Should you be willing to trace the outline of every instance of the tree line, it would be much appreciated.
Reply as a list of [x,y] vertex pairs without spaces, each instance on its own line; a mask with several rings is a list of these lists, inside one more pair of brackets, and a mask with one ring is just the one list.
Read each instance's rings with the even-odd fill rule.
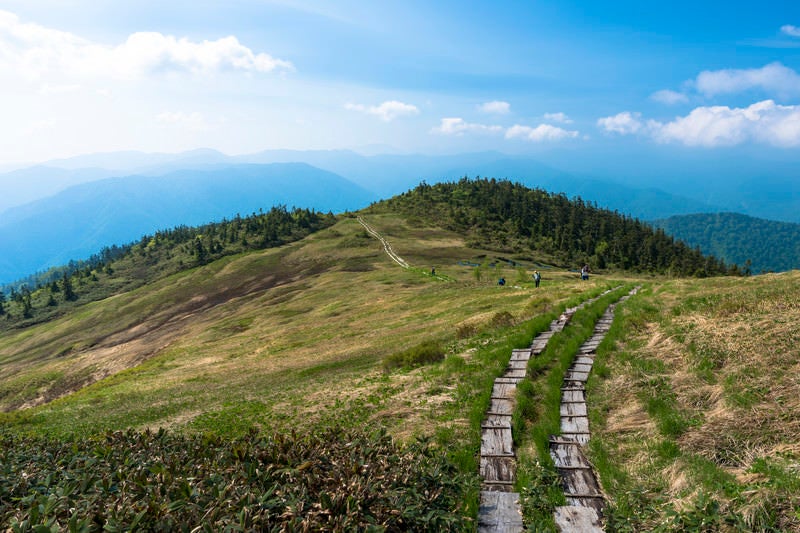
[[713,256],[706,256],[700,251],[634,218],[602,208],[578,198],[569,200],[565,194],[554,194],[538,189],[532,189],[511,181],[481,178],[464,178],[458,181],[430,185],[424,182],[412,190],[376,205],[372,209],[388,208],[437,222],[448,229],[465,234],[470,246],[512,253],[534,253],[550,257],[555,263],[565,266],[588,264],[594,268],[604,269],[613,268],[639,272],[650,272],[680,276],[741,275],[738,266],[728,265]]
[[71,306],[100,299],[136,288],[161,277],[208,263],[228,255],[274,247],[297,240],[333,224],[336,219],[334,215],[298,208],[290,210],[282,205],[244,217],[237,215],[232,219],[196,227],[180,226],[143,236],[139,241],[122,246],[107,247],[85,261],[74,261],[6,286],[0,290],[0,314],[5,320],[0,323],[0,328],[24,326],[50,319]]

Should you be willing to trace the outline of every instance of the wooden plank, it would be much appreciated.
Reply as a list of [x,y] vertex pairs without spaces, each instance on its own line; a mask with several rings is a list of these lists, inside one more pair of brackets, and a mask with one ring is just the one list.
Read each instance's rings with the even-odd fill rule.
[[599,514],[593,509],[584,507],[568,506],[556,507],[555,514],[555,519],[558,530],[562,532],[579,533],[601,533],[605,530],[601,527]]
[[577,467],[584,468],[591,467],[588,461],[581,451],[579,446],[571,446],[563,444],[555,444],[551,443],[550,448],[550,453],[557,468],[572,468]]
[[531,349],[513,349],[510,361],[528,361],[531,356]]
[[508,399],[492,398],[490,401],[490,406],[488,412],[494,414],[512,415],[514,406],[512,400]]
[[560,406],[560,413],[562,417],[587,417],[587,407],[585,402],[579,402],[566,403],[562,402]]
[[523,531],[522,517],[519,506],[519,494],[511,492],[481,491],[480,506],[478,516],[478,533],[519,533]]
[[526,376],[526,369],[512,369],[507,371],[504,375],[504,377],[511,378],[525,378]]
[[511,428],[511,415],[503,415],[491,414],[486,416],[482,424],[482,427]]
[[585,402],[585,389],[568,389],[562,391],[562,402]]
[[480,457],[480,474],[484,482],[492,484],[500,481],[513,483],[516,472],[516,461],[514,457]]
[[528,361],[526,360],[510,360],[508,365],[507,368],[517,370],[521,369],[523,370],[527,369]]
[[561,432],[565,434],[576,433],[589,433],[589,421],[587,416],[561,416]]
[[514,456],[511,430],[510,428],[483,428],[481,431],[481,456]]
[[495,398],[512,398],[516,390],[516,383],[507,383],[499,382],[495,381],[493,387],[491,396]]
[[594,361],[594,357],[590,357],[586,355],[581,354],[574,359],[572,363],[576,364],[593,365]]
[[581,372],[590,373],[593,365],[591,364],[574,364],[569,368],[574,372]]
[[601,495],[599,485],[592,471],[583,469],[564,469],[559,471],[562,481],[562,485],[566,496],[575,495],[588,495],[600,497]]
[[584,383],[588,380],[589,374],[588,372],[581,372],[568,370],[565,376],[565,381],[575,381],[584,382]]

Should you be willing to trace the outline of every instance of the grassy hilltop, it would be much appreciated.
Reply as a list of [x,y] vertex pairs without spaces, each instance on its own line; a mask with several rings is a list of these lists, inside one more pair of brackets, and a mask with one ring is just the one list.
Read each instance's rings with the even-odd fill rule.
[[[666,260],[660,255],[670,244],[652,236],[644,263],[618,264],[627,249],[610,240],[582,251],[560,247],[553,234],[570,241],[568,233],[524,235],[514,211],[465,200],[483,184],[467,193],[436,186],[369,208],[361,214],[413,268],[405,269],[392,262],[355,217],[345,216],[304,238],[273,248],[242,250],[196,266],[189,265],[99,300],[82,302],[46,320],[4,330],[0,340],[0,464],[0,520],[59,525],[104,523],[155,529],[188,520],[196,524],[338,529],[375,525],[390,529],[472,529],[477,503],[477,448],[493,379],[503,371],[512,348],[524,347],[562,310],[614,286],[621,289],[583,311],[532,367],[515,437],[523,461],[520,478],[528,519],[544,530],[552,526],[547,515],[558,501],[541,438],[552,418],[545,399],[558,383],[559,362],[591,332],[592,318],[631,284],[643,284],[641,293],[620,308],[618,321],[601,350],[589,397],[594,437],[590,451],[612,506],[608,522],[617,530],[680,530],[707,516],[721,529],[798,528],[798,411],[795,376],[797,368],[798,273],[753,277],[674,277],[675,269],[724,269],[686,249]],[[569,269],[603,258],[606,265],[584,283]],[[536,290],[529,278],[534,268],[543,272],[543,285]],[[562,220],[580,234],[577,217]],[[233,492],[233,486],[252,487],[252,493]],[[101,502],[117,501],[113,514]],[[638,229],[624,220],[618,227]]]

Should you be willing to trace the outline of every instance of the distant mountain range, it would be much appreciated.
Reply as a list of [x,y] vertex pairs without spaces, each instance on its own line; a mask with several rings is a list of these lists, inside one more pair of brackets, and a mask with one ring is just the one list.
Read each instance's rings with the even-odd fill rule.
[[361,208],[373,201],[402,193],[424,180],[431,184],[478,176],[505,179],[584,200],[644,220],[665,219],[677,215],[731,211],[788,222],[800,222],[800,185],[786,176],[769,178],[737,178],[726,182],[679,176],[670,181],[644,181],[638,184],[565,172],[528,157],[489,152],[438,156],[386,154],[365,156],[348,150],[316,151],[269,150],[252,154],[229,156],[209,148],[174,154],[127,152],[94,154],[53,161],[0,174],[0,259],[0,284],[75,259],[85,258],[104,246],[129,242],[154,231],[182,224],[199,224],[279,204],[335,211]]
[[66,263],[72,259],[83,259],[99,251],[102,247],[135,241],[146,234],[180,225],[195,225],[251,213],[277,205],[295,206],[337,212],[364,207],[376,198],[373,194],[335,174],[300,163],[263,165],[230,165],[214,170],[180,170],[160,176],[131,176],[105,179],[72,186],[54,195],[22,206],[9,209],[0,216],[0,283],[10,282],[35,272]]
[[800,269],[800,224],[779,222],[755,218],[735,213],[716,213],[675,216],[662,220],[655,221],[654,225],[663,229],[667,233],[693,246],[698,246],[703,253],[713,255],[729,263],[734,263],[743,267],[748,264],[753,273]]

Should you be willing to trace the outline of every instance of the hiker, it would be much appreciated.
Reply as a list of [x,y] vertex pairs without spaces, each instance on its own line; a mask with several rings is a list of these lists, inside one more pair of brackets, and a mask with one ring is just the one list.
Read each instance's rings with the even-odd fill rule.
[[502,276],[498,281],[498,285],[503,286],[505,285],[505,280]]
[[540,275],[539,271],[535,271],[533,275],[533,278],[535,283],[535,287],[538,288],[539,288],[540,283],[541,279],[541,273]]
[[581,279],[584,280],[588,280],[589,278],[589,268],[588,264],[586,264],[582,267],[581,272]]
[[436,274],[435,267],[431,267],[431,276],[435,276]]

